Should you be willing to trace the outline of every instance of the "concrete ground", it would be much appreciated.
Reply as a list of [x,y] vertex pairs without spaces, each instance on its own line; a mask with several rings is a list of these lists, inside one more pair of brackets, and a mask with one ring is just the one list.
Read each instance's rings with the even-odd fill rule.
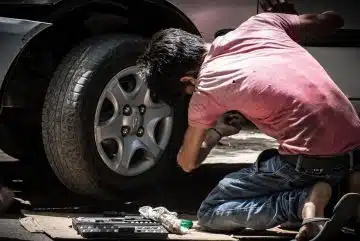
[[[268,148],[277,147],[275,140],[255,130],[247,130],[222,140],[223,145],[219,145],[214,148],[203,165],[192,173],[179,176],[168,182],[159,184],[141,192],[131,193],[125,193],[115,202],[101,202],[71,193],[56,180],[47,178],[48,169],[41,170],[27,163],[16,160],[0,152],[0,174],[1,182],[16,191],[17,201],[6,214],[0,217],[0,240],[31,240],[52,241],[49,237],[43,234],[33,234],[28,232],[20,226],[21,209],[37,211],[50,211],[78,213],[101,213],[105,211],[118,211],[132,213],[137,213],[138,208],[145,205],[154,206],[164,206],[179,213],[194,215],[202,201],[224,175],[249,165],[256,160],[259,153]],[[270,240],[268,238],[254,237],[250,235],[246,239]]]
[[260,152],[266,149],[271,148],[276,148],[278,145],[275,139],[264,134],[255,129],[250,129],[239,132],[239,134],[224,138],[220,141],[225,145],[218,145],[213,149],[204,163],[206,164],[215,163],[225,163],[229,164],[234,163],[251,163],[255,161]]

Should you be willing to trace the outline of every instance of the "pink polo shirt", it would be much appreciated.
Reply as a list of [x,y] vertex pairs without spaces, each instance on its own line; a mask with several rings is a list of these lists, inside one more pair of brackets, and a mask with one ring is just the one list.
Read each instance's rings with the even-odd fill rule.
[[295,15],[263,13],[249,19],[233,31],[217,39],[213,42],[200,71],[198,91],[191,98],[189,109],[189,125],[197,127],[206,128],[213,126],[218,117],[228,110],[237,110],[256,125],[262,132],[276,139],[279,143],[279,153],[289,154],[329,155],[344,152],[360,146],[360,121],[355,110],[347,98],[337,86],[318,62],[302,47],[297,42],[299,38],[299,17]]

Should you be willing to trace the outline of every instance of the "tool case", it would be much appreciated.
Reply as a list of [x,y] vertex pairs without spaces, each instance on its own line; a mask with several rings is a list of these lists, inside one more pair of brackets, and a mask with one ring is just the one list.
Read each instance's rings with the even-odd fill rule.
[[73,227],[77,232],[80,235],[85,238],[104,239],[120,238],[133,239],[166,239],[168,236],[168,231],[160,224],[156,222],[149,219],[144,218],[138,214],[133,216],[111,217],[77,217],[72,219],[72,223]]

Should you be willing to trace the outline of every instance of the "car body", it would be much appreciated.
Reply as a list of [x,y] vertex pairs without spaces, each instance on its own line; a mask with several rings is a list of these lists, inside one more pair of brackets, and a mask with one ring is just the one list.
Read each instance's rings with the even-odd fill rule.
[[[155,102],[136,75],[135,60],[152,34],[161,29],[171,27],[180,28],[203,37],[210,43],[219,30],[235,28],[259,11],[257,0],[223,0],[219,1],[193,0],[20,0],[7,1],[0,0],[0,63],[1,113],[0,145],[5,152],[17,158],[35,160],[43,159],[49,162],[57,177],[70,189],[78,193],[104,197],[120,190],[154,185],[159,178],[171,173],[187,124],[187,106],[165,106]],[[358,14],[360,7],[352,1],[326,1],[294,0],[295,4],[300,13],[325,11],[330,9],[342,13],[345,20],[345,28],[329,38],[304,43],[304,47],[319,61],[360,113],[360,84],[358,80],[360,60],[360,20]],[[111,116],[104,122],[100,121],[106,100],[111,102],[107,109]],[[130,171],[132,159],[145,160]],[[151,157],[143,153],[135,158],[135,153],[142,148],[149,152]],[[137,98],[140,92],[144,95],[141,104]],[[115,86],[122,94],[114,96]],[[129,76],[135,77],[130,82]],[[126,159],[127,163],[120,163]]]

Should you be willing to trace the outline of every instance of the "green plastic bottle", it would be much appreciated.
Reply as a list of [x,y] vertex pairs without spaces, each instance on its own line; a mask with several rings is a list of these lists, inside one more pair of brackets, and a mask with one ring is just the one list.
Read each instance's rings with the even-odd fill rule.
[[186,231],[192,228],[193,226],[193,222],[191,220],[181,219],[180,222],[180,229],[181,227],[182,231]]

